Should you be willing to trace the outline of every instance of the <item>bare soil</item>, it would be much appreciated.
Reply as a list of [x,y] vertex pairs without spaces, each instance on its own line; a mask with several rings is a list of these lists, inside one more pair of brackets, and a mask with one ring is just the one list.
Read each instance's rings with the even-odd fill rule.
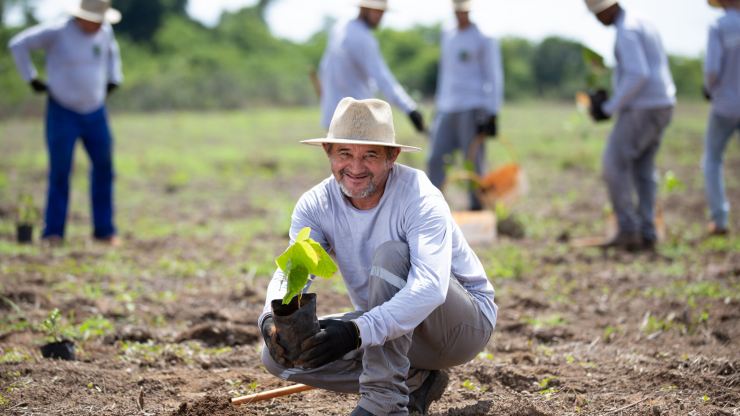
[[[512,276],[492,275],[500,308],[498,325],[485,353],[470,363],[451,369],[451,381],[443,398],[432,406],[431,415],[740,415],[740,254],[735,245],[709,244],[696,233],[686,233],[692,224],[704,224],[702,189],[691,184],[683,194],[664,197],[669,235],[657,254],[605,252],[595,249],[573,249],[568,243],[583,222],[598,222],[606,194],[597,179],[584,180],[580,172],[564,172],[553,186],[534,186],[530,202],[520,207],[526,226],[542,218],[557,218],[557,226],[517,240],[502,238],[491,247],[479,247],[479,255],[488,268],[503,248],[519,252],[524,266]],[[347,415],[355,405],[358,396],[315,390],[240,407],[231,406],[229,398],[288,385],[265,371],[259,360],[260,336],[255,324],[263,305],[268,271],[241,270],[228,278],[203,269],[181,278],[161,262],[176,253],[180,261],[206,258],[221,264],[239,264],[245,253],[223,250],[228,240],[190,235],[143,239],[124,233],[124,246],[114,250],[73,240],[68,247],[0,257],[4,270],[0,314],[21,314],[30,322],[41,322],[54,307],[76,323],[100,315],[115,324],[109,335],[78,341],[77,362],[42,359],[38,349],[42,335],[36,328],[8,329],[0,335],[0,353],[21,352],[26,358],[0,362],[0,414],[12,415]],[[194,218],[164,213],[173,222],[199,223],[262,213],[246,201],[232,200],[220,210],[205,210]],[[351,306],[335,282],[323,282],[317,288],[319,314],[333,312]],[[54,273],[75,264],[98,264],[113,254],[131,270],[108,272],[89,271]],[[296,197],[312,183],[299,179],[287,185],[268,178],[258,184],[261,190],[286,189]],[[273,256],[286,245],[285,230],[273,230],[257,236]],[[575,200],[557,208],[546,202],[568,190],[579,190]],[[135,299],[108,296],[121,283],[143,294]],[[84,296],[79,289],[96,283],[104,287],[103,296]],[[728,173],[740,171],[736,154],[729,160]],[[740,206],[739,189],[730,190],[734,207]],[[14,237],[7,233],[0,238],[9,242]],[[740,230],[736,214],[733,229]]]

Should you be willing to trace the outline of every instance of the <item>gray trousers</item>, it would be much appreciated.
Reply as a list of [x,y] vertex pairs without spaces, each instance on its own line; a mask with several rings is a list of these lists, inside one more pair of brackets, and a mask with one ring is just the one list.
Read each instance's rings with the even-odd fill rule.
[[[485,173],[485,143],[481,143],[473,160],[468,161],[468,152],[477,134],[477,127],[484,115],[480,110],[470,110],[461,112],[447,113],[439,113],[435,119],[432,130],[431,147],[427,162],[427,174],[433,184],[441,189],[444,184],[447,169],[453,162],[451,157],[455,150],[460,150],[467,163],[472,163],[475,173],[480,176]],[[470,209],[481,209],[481,204],[472,186],[469,192]]]
[[[376,415],[407,415],[408,394],[421,386],[431,370],[447,368],[470,361],[486,346],[491,336],[493,328],[470,293],[453,277],[450,283],[445,303],[436,309],[412,332],[378,346],[373,346],[351,352],[336,361],[315,369],[285,368],[274,362],[265,347],[262,353],[262,361],[268,371],[277,377],[337,392],[362,394],[358,405]],[[390,299],[405,285],[410,267],[408,247],[405,243],[390,241],[380,246],[375,253],[369,285],[369,296],[370,308],[379,305]],[[363,314],[362,310],[333,316],[349,321]]]
[[[654,220],[654,206],[656,197],[657,183],[655,171],[655,158],[659,149],[663,134],[672,117],[673,107],[656,109],[629,109],[621,112],[611,133],[603,157],[603,177],[607,185],[610,200],[617,219],[620,233],[641,234],[645,240],[655,241],[657,237]],[[635,189],[638,202],[636,209],[634,202]]]

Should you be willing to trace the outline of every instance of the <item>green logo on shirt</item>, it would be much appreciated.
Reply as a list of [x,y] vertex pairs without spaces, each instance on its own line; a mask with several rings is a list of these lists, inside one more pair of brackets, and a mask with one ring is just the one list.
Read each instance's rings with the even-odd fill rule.
[[101,53],[101,47],[97,44],[93,46],[93,56],[97,58],[100,57]]
[[463,62],[467,62],[469,59],[470,61],[470,55],[469,51],[465,50],[461,50],[458,56],[460,61]]

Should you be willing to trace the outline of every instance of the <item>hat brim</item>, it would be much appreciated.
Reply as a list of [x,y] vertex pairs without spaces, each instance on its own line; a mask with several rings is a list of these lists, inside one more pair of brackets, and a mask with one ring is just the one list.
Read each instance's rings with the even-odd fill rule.
[[79,8],[72,8],[69,13],[73,16],[87,21],[98,23],[102,23],[104,20],[111,24],[115,24],[121,21],[121,14],[117,9],[109,8],[103,16],[97,13],[93,13],[83,10]]
[[388,11],[391,10],[386,4],[382,6],[381,6],[379,2],[367,1],[360,1],[357,3],[358,7],[384,11]]
[[374,145],[388,147],[400,148],[402,152],[415,152],[423,150],[419,147],[383,142],[373,141],[330,138],[316,138],[312,139],[302,140],[301,143],[311,145],[319,146],[325,143],[336,144]]

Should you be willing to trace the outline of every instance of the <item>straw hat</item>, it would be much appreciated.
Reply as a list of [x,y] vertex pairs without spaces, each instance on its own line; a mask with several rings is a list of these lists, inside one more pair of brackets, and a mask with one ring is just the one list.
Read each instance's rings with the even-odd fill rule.
[[358,2],[358,6],[361,7],[385,11],[388,10],[388,0],[361,0]]
[[454,11],[459,12],[469,12],[471,9],[472,1],[470,0],[453,0],[453,5]]
[[721,8],[722,6],[719,1],[720,0],[708,0],[708,4],[713,7],[717,8]]
[[422,150],[420,148],[396,143],[391,107],[387,102],[376,99],[356,100],[351,97],[345,97],[338,104],[332,118],[326,138],[307,139],[300,142],[312,145],[320,145],[326,143],[333,143],[365,145],[375,145],[399,148],[406,152]]
[[617,0],[585,0],[586,4],[588,8],[593,14],[597,14],[605,10],[618,2]]
[[121,18],[121,14],[118,10],[111,8],[111,0],[81,0],[79,6],[70,10],[71,15],[91,22],[100,23],[107,21],[112,24],[120,22]]

